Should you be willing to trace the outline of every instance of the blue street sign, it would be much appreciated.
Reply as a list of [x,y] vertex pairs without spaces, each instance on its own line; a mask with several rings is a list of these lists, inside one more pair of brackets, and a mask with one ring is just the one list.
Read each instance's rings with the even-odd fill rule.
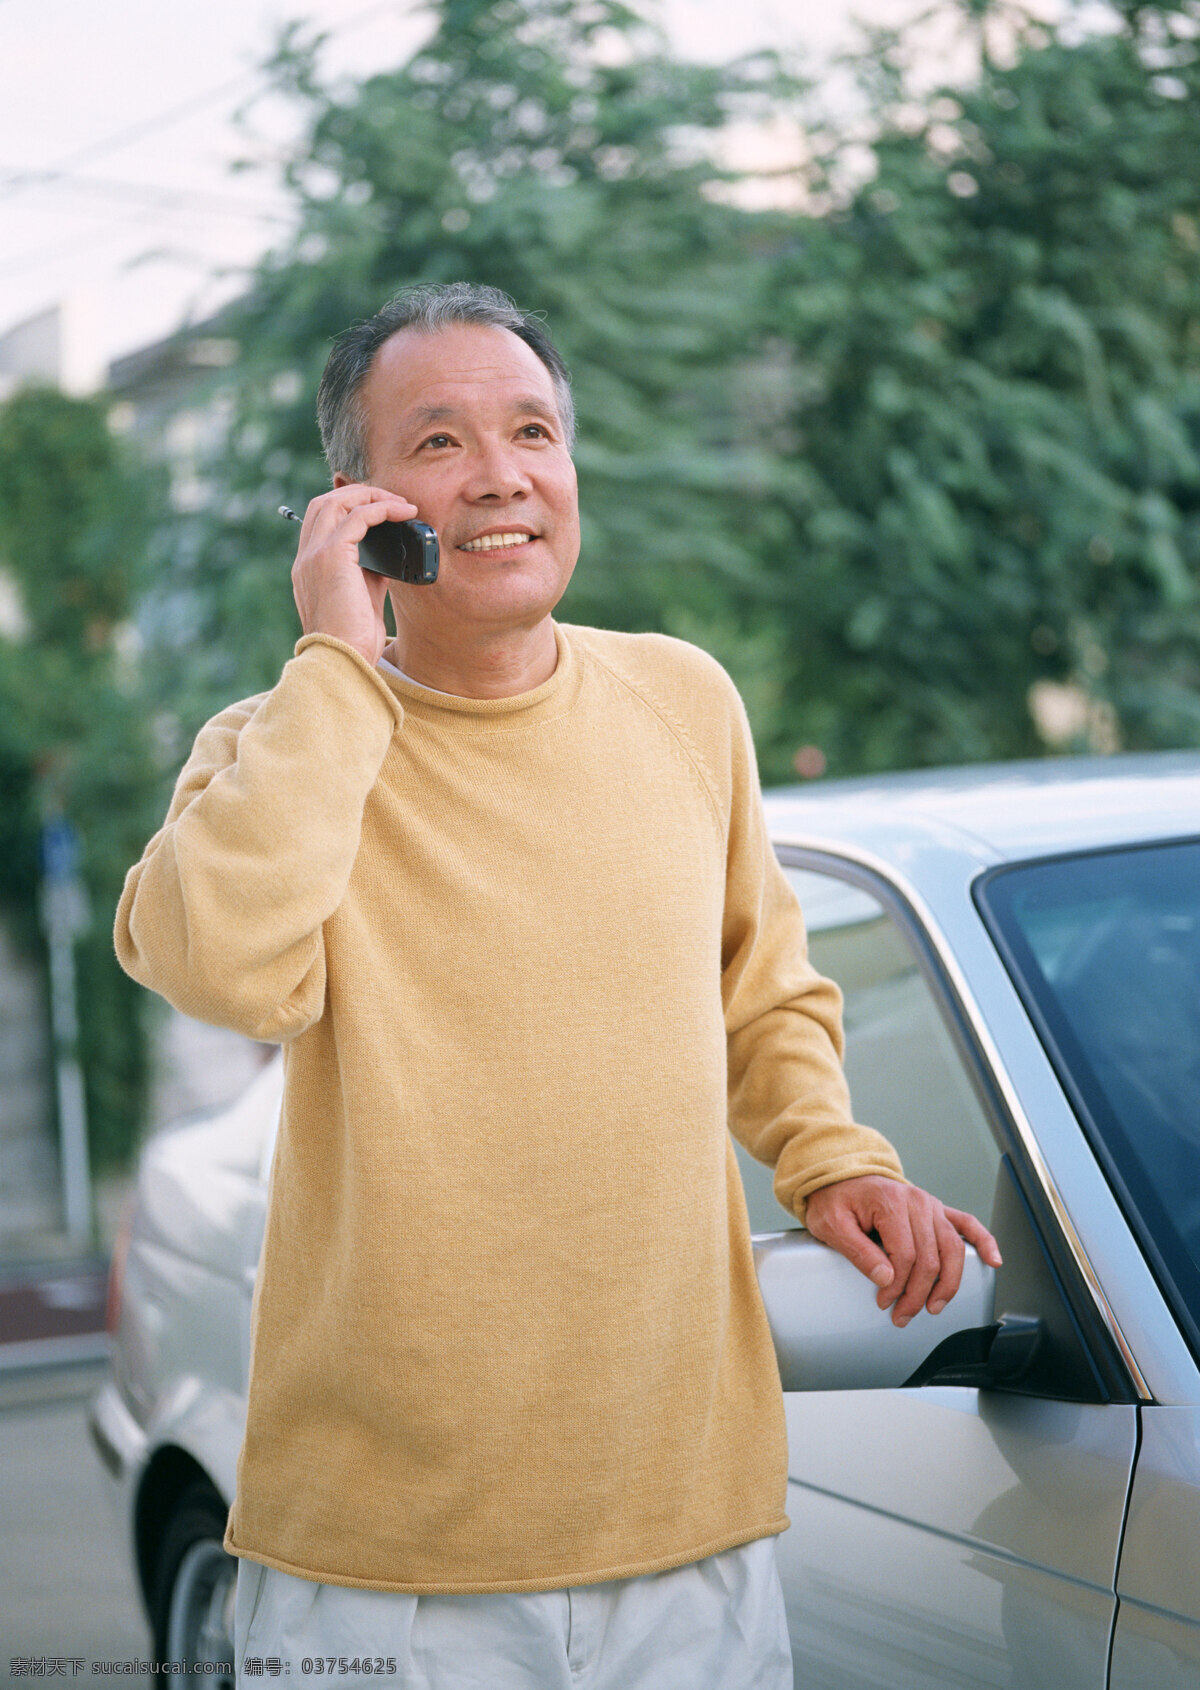
[[48,882],[61,884],[75,880],[77,874],[79,847],[78,835],[68,819],[62,815],[53,817],[44,824],[41,833],[41,854],[43,874]]

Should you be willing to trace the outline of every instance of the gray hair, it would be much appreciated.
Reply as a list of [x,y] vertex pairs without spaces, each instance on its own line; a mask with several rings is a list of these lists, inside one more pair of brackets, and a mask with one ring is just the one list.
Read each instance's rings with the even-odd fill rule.
[[538,316],[521,311],[505,293],[491,286],[461,282],[443,284],[419,284],[401,290],[372,317],[352,326],[337,338],[326,364],[317,395],[317,416],[328,467],[359,483],[369,480],[363,388],[379,349],[393,334],[410,327],[429,333],[457,323],[505,328],[526,343],[550,372],[568,449],[574,444],[575,421],[568,369]]

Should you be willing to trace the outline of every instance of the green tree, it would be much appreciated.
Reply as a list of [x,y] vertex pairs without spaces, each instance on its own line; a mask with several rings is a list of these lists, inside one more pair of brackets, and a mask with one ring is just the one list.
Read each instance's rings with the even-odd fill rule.
[[0,904],[17,941],[37,955],[42,943],[37,920],[40,830],[49,815],[68,816],[81,840],[82,876],[93,908],[93,924],[77,945],[81,1062],[84,1070],[93,1166],[121,1165],[135,1144],[142,1119],[147,1067],[138,990],[118,968],[112,948],[111,917],[126,868],[140,853],[155,815],[155,776],[144,707],[120,654],[155,511],[152,485],[145,473],[131,465],[107,426],[104,403],[30,387],[0,405],[0,564],[20,603],[24,627],[0,641]]
[[788,503],[799,567],[788,602],[792,720],[831,748],[835,767],[878,768],[1038,752],[1027,692],[1038,679],[1069,680],[1114,707],[1124,742],[1131,747],[1197,743],[1200,698],[1200,7],[1134,6],[1107,31],[1081,37],[1070,21],[1057,35],[1025,19],[1003,60],[986,52],[974,84],[913,97],[910,41],[881,35],[859,62],[873,131],[874,174],[851,192],[848,138],[836,135],[817,160],[809,185],[832,209],[797,223],[793,242],[775,261],[769,324],[788,344],[792,395],[786,420],[804,477]]
[[[560,615],[625,628],[661,628],[707,645],[731,670],[749,702],[765,779],[787,779],[798,742],[823,745],[835,772],[1042,752],[1028,699],[1035,682],[1067,682],[1110,706],[1128,746],[1196,741],[1200,451],[1200,164],[1196,1],[1133,7],[1090,35],[1070,17],[1058,31],[972,0],[946,0],[943,11],[982,43],[979,73],[965,86],[914,92],[912,33],[876,37],[857,59],[862,109],[818,122],[811,92],[767,54],[716,68],[677,63],[652,28],[615,0],[439,0],[434,35],[409,63],[333,93],[316,81],[313,44],[290,35],[274,59],[275,82],[305,110],[307,127],[287,170],[299,213],[295,239],[268,258],[225,327],[242,345],[229,450],[212,508],[175,540],[178,560],[148,617],[169,667],[157,692],[179,712],[183,743],[200,719],[235,694],[271,685],[297,631],[285,576],[292,546],[272,512],[326,487],[311,403],[331,337],[406,282],[463,277],[495,283],[547,315],[575,373],[584,554]],[[714,162],[735,119],[789,118],[809,133],[804,210],[749,210],[742,176]]]

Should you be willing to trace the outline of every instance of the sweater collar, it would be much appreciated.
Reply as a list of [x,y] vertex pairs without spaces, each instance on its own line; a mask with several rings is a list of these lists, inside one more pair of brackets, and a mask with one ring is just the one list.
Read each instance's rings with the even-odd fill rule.
[[496,698],[479,698],[452,694],[425,686],[391,670],[378,669],[379,676],[402,703],[405,715],[455,731],[523,727],[559,714],[573,704],[579,688],[580,670],[577,656],[562,624],[551,619],[557,650],[557,663],[553,672],[541,685],[519,694]]

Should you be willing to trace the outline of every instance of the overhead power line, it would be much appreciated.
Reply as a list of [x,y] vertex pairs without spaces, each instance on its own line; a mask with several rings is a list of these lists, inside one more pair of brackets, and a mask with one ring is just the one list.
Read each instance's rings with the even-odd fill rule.
[[42,170],[13,173],[0,188],[0,198],[9,198],[26,189],[42,185],[95,158],[120,149],[185,118],[262,78],[260,72],[246,73],[166,110],[154,117],[124,128],[64,155]]
[[129,222],[144,223],[150,220],[143,214],[140,218],[123,220],[119,223],[109,223],[103,228],[81,236],[76,234],[69,240],[41,247],[0,265],[0,280],[4,280],[58,259],[91,249],[108,241],[119,239],[128,234]]
[[23,185],[49,187],[70,194],[98,197],[161,211],[197,211],[226,216],[238,216],[261,222],[288,222],[288,216],[279,209],[215,192],[78,176],[57,169],[34,173],[6,170],[0,167],[0,191],[18,180]]
[[[11,174],[6,182],[0,185],[0,199],[6,199],[35,186],[43,186],[51,180],[95,159],[124,148],[183,120],[197,112],[256,85],[265,86],[266,78],[261,68],[238,75],[178,103],[151,117],[123,127],[69,152],[42,169]],[[395,0],[376,0],[375,4],[366,7],[325,32],[331,37],[340,36],[387,13],[413,10]]]

